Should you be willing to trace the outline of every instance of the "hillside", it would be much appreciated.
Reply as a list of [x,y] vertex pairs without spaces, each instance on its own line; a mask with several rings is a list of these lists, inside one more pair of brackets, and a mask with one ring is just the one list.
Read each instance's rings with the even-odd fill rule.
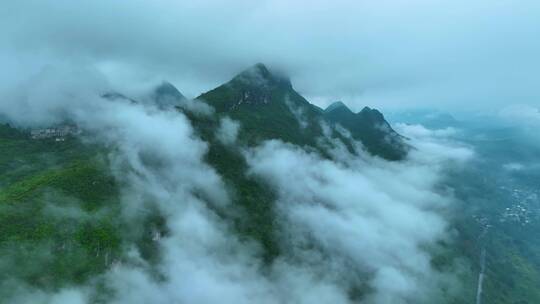
[[[287,78],[272,74],[264,65],[259,64],[241,73],[228,82],[189,101],[170,82],[157,85],[143,100],[118,93],[102,94],[103,107],[124,110],[126,114],[106,122],[104,130],[84,120],[67,134],[41,132],[42,137],[33,137],[32,129],[0,124],[0,236],[0,253],[7,262],[0,265],[3,297],[10,298],[18,293],[10,284],[51,292],[69,286],[90,286],[92,303],[107,303],[115,291],[107,281],[117,267],[141,267],[160,282],[168,281],[161,276],[171,259],[169,246],[183,246],[178,237],[177,207],[198,203],[227,235],[227,244],[210,248],[226,255],[222,264],[235,263],[239,248],[250,253],[247,263],[259,273],[277,275],[275,268],[283,264],[319,269],[324,280],[343,282],[343,294],[353,303],[375,296],[372,267],[382,267],[365,262],[380,259],[418,280],[415,289],[430,285],[416,271],[394,265],[408,262],[411,252],[397,253],[386,246],[387,236],[410,233],[392,227],[401,222],[392,215],[407,202],[407,191],[413,191],[415,197],[443,200],[440,189],[451,185],[461,200],[477,199],[457,181],[470,179],[480,185],[478,197],[486,186],[472,173],[456,172],[452,180],[430,185],[439,190],[408,183],[408,174],[416,175],[414,163],[407,163],[408,142],[388,124],[380,111],[366,107],[356,114],[339,101],[322,111],[297,93]],[[439,287],[437,303],[465,303],[474,296],[480,247],[473,242],[484,227],[473,216],[479,208],[489,210],[489,205],[478,202],[448,225],[460,232],[457,238],[440,240],[432,244],[416,243],[412,234],[399,243],[427,263],[430,272],[456,275],[462,284],[457,294],[447,286]],[[504,279],[502,270],[494,269],[486,283],[486,297],[498,304],[513,297],[532,298],[538,295],[523,289],[511,293],[520,278],[527,278],[526,286],[535,284],[537,275],[517,244],[512,251],[488,251],[488,263],[498,263],[502,269],[512,269],[512,278]],[[205,184],[217,176],[227,195],[229,204],[219,203]],[[356,249],[347,255],[350,246],[381,242],[359,267],[355,259],[365,253]],[[384,232],[381,238],[372,239],[355,228],[364,221],[381,225],[376,228]],[[335,278],[323,272],[334,267],[333,263],[355,265]],[[203,229],[183,226],[184,239],[193,242],[207,227]],[[492,232],[488,241],[496,249],[511,241]],[[315,221],[323,226],[304,226],[303,217],[315,211],[320,212]],[[128,117],[140,115],[148,120],[144,126]],[[358,149],[359,144],[379,159],[371,159]],[[347,227],[332,235],[326,235],[325,230]],[[425,228],[430,223],[414,222],[411,231],[420,225]],[[515,259],[508,264],[503,261],[506,256]],[[190,171],[201,166],[204,173]],[[359,221],[348,227],[351,217]],[[327,216],[337,222],[323,222]],[[127,119],[116,126],[116,119]],[[201,225],[197,217],[192,225]],[[214,241],[214,236],[200,242]],[[300,216],[292,221],[288,216]]]
[[[359,113],[354,121],[347,118],[343,120],[337,116],[326,112],[322,113],[319,108],[311,104],[294,89],[290,81],[286,77],[272,74],[263,64],[258,64],[242,72],[226,83],[196,98],[204,101],[216,109],[218,114],[226,114],[242,124],[241,137],[253,144],[268,139],[279,139],[298,145],[316,147],[318,138],[323,137],[321,122],[341,125],[350,131],[354,139],[360,140],[369,152],[387,159],[396,160],[402,159],[406,154],[406,146],[389,125],[378,111]],[[350,140],[334,130],[333,135],[350,147]]]
[[355,139],[361,141],[370,153],[377,155],[383,155],[389,159],[402,159],[406,154],[407,148],[403,141],[402,137],[394,131],[390,125],[385,119],[382,113],[377,110],[366,107],[357,113],[353,113],[348,107],[341,102],[335,102],[325,109],[323,115],[330,122],[341,125],[349,131]]
[[[117,165],[111,156],[118,153],[118,148],[93,139],[97,131],[84,129],[76,132],[61,133],[38,130],[43,137],[32,137],[29,129],[13,127],[4,123],[0,127],[0,147],[2,154],[0,161],[0,254],[10,261],[0,266],[3,278],[25,283],[36,288],[50,290],[71,284],[88,284],[95,276],[130,258],[126,254],[125,247],[135,245],[146,264],[159,263],[161,255],[155,240],[168,234],[167,217],[158,210],[146,211],[137,215],[139,220],[135,222],[121,220],[124,182],[119,180]],[[234,211],[210,203],[209,208],[229,223],[239,239],[259,244],[263,261],[269,265],[285,252],[278,238],[279,229],[276,225],[275,202],[277,193],[258,177],[248,174],[249,167],[241,146],[257,146],[267,140],[276,139],[305,148],[325,158],[331,158],[328,148],[339,143],[356,155],[353,139],[368,139],[372,136],[361,136],[361,128],[351,129],[352,137],[336,129],[333,120],[327,120],[321,111],[296,92],[287,78],[274,75],[261,63],[235,76],[231,81],[203,94],[194,101],[187,100],[172,84],[165,82],[159,85],[144,99],[139,100],[117,92],[101,94],[106,106],[125,106],[154,105],[162,111],[177,110],[187,117],[196,135],[208,145],[203,159],[216,171],[233,195]],[[222,127],[225,115],[239,125],[239,132],[231,142],[225,142],[216,135]],[[361,142],[374,154],[391,159],[399,159],[403,154],[380,150],[368,140]],[[368,126],[369,122],[380,123],[381,115],[377,121],[360,119],[361,126]],[[55,254],[42,255],[44,250]],[[343,123],[344,129],[353,126]],[[97,300],[106,294],[93,297]],[[376,129],[368,128],[367,133]]]

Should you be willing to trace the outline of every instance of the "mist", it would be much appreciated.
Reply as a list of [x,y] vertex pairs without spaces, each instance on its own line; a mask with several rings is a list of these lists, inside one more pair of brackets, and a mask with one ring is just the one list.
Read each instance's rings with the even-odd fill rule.
[[311,101],[323,107],[336,100],[342,100],[358,111],[366,105],[384,109],[427,107],[442,109],[497,110],[515,103],[539,107],[535,78],[539,66],[536,57],[540,47],[535,31],[540,25],[540,8],[537,1],[423,1],[356,1],[340,0],[331,4],[323,1],[293,2],[277,0],[260,2],[215,0],[191,3],[162,0],[151,2],[112,3],[108,1],[20,1],[2,4],[0,30],[2,34],[0,62],[6,67],[0,76],[4,84],[23,79],[45,66],[66,62],[89,65],[104,72],[117,85],[131,91],[165,79],[172,82],[191,98],[227,80],[240,70],[259,61],[290,75],[297,89]]
[[[474,155],[472,151],[448,139],[445,132],[433,133],[420,127],[402,127],[403,134],[410,137],[417,149],[402,163],[388,162],[363,152],[361,142],[355,144],[362,157],[355,156],[337,142],[329,152],[333,160],[323,158],[312,151],[278,141],[268,141],[256,147],[241,147],[249,167],[249,174],[263,179],[277,194],[276,208],[279,243],[285,253],[268,265],[264,263],[260,246],[253,240],[239,239],[228,219],[215,212],[224,208],[234,209],[233,199],[218,173],[203,160],[209,146],[195,134],[189,121],[180,111],[127,100],[108,100],[100,97],[100,92],[111,87],[106,77],[94,69],[45,69],[11,94],[9,103],[3,102],[0,109],[13,123],[23,127],[72,121],[83,130],[82,138],[110,148],[111,171],[123,187],[121,197],[121,219],[134,228],[148,213],[157,212],[165,217],[167,232],[156,239],[161,259],[154,265],[143,260],[136,246],[126,244],[121,258],[93,283],[66,287],[56,292],[36,289],[17,283],[17,289],[12,289],[10,300],[20,303],[33,303],[41,299],[46,303],[84,303],[96,301],[97,282],[103,282],[113,293],[108,301],[114,303],[168,303],[172,302],[279,303],[348,303],[353,300],[349,291],[367,278],[367,295],[361,303],[428,303],[460,289],[453,272],[442,272],[431,267],[430,254],[436,251],[438,241],[452,241],[453,235],[445,217],[453,196],[436,188],[448,164],[463,164]],[[236,139],[239,123],[224,117],[216,135],[221,142],[230,146]],[[10,289],[13,283],[2,286]]]
[[[105,269],[87,280],[43,288],[24,281],[21,274],[0,283],[0,295],[10,303],[350,303],[381,304],[436,303],[460,297],[468,287],[463,274],[475,269],[469,260],[458,256],[436,260],[440,253],[453,247],[461,235],[453,221],[478,180],[459,181],[456,176],[474,166],[496,163],[499,158],[483,159],[500,134],[531,143],[523,148],[522,159],[504,158],[497,168],[509,176],[531,172],[540,163],[533,157],[540,117],[536,78],[540,45],[535,32],[540,26],[540,3],[532,0],[424,1],[296,1],[271,0],[262,2],[213,0],[194,3],[181,3],[171,0],[118,2],[104,1],[22,1],[0,4],[0,111],[0,122],[27,131],[66,123],[77,126],[76,141],[99,148],[99,157],[119,189],[118,204],[90,212],[81,208],[78,200],[49,190],[43,199],[46,216],[90,221],[113,216],[122,239],[118,255],[106,256]],[[306,107],[295,105],[287,95],[283,102],[303,133],[319,127],[324,134],[314,140],[314,146],[295,145],[279,139],[251,141],[241,137],[250,131],[230,113],[222,114],[197,96],[231,79],[236,73],[257,62],[267,64],[273,73],[290,77],[295,89],[310,102],[323,108],[340,99],[355,112],[367,106],[396,112],[424,108],[468,115],[461,126],[428,127],[419,122],[392,120],[392,126],[409,148],[405,159],[395,162],[373,155],[343,127],[320,121],[313,127]],[[242,171],[233,173],[259,185],[271,196],[272,236],[279,255],[269,258],[262,241],[239,231],[239,224],[249,215],[238,202],[243,189],[234,186],[210,159],[223,153],[223,162],[231,161],[225,154],[233,152]],[[166,100],[158,105],[152,90],[165,80],[174,84],[187,98]],[[28,261],[27,268],[54,256],[54,249],[46,241],[35,246],[37,261]],[[0,266],[15,273],[19,270],[13,256],[5,256]],[[122,93],[130,98],[106,99],[104,93]],[[139,243],[147,239],[150,255]],[[496,129],[490,137],[481,132]],[[350,147],[335,136],[349,140]],[[515,126],[520,132],[505,132]]]

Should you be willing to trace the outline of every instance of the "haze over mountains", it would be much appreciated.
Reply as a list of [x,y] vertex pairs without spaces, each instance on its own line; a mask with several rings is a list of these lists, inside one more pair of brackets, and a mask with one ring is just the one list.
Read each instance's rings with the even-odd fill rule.
[[[341,303],[360,302],[377,303],[451,301],[467,295],[453,277],[457,274],[451,258],[432,266],[432,257],[449,254],[437,242],[451,239],[443,211],[452,199],[435,187],[443,168],[450,163],[463,163],[470,155],[469,150],[435,138],[426,145],[395,133],[379,111],[367,108],[356,114],[341,105],[322,110],[299,95],[287,78],[271,72],[259,63],[220,86],[190,101],[171,84],[164,82],[142,96],[131,97],[93,81],[99,76],[63,70],[45,70],[10,97],[11,102],[1,108],[11,125],[2,125],[2,175],[0,228],[2,232],[1,254],[12,262],[1,265],[6,280],[0,287],[2,297],[20,303],[32,303],[40,299],[52,303],[134,303],[183,301],[192,302],[313,302]],[[27,130],[68,123],[77,125],[77,134],[58,135],[32,140]],[[306,292],[307,286],[316,287],[312,292]],[[207,292],[192,293],[200,288]],[[17,262],[24,255],[26,262]]]
[[[259,63],[242,72],[226,83],[197,97],[192,101],[188,101],[180,91],[168,82],[164,82],[155,88],[149,99],[160,107],[172,106],[195,107],[206,108],[205,102],[212,107],[217,114],[226,114],[243,125],[242,137],[250,143],[254,143],[270,139],[281,139],[294,144],[316,146],[318,138],[324,136],[322,122],[333,125],[337,125],[351,134],[337,134],[345,145],[352,146],[347,136],[351,136],[356,140],[360,141],[370,153],[387,159],[396,160],[403,159],[408,148],[401,137],[394,131],[379,111],[367,107],[357,114],[353,113],[342,103],[336,103],[323,110],[312,104],[294,90],[290,81],[287,77],[271,73],[264,64]],[[118,93],[107,93],[106,97],[127,97]]]
[[540,135],[540,97],[538,93],[540,2],[536,0],[347,1],[227,0],[176,1],[22,0],[0,2],[0,181],[0,303],[45,304],[293,303],[364,304],[540,304]]
[[[418,125],[390,125],[380,111],[366,107],[356,114],[340,101],[322,109],[310,103],[296,91],[288,78],[258,63],[235,76],[230,81],[191,100],[170,83],[162,81],[143,94],[131,97],[102,83],[101,76],[87,70],[46,69],[3,98],[2,108],[0,176],[0,253],[8,262],[0,265],[4,279],[0,287],[2,297],[16,303],[168,303],[172,301],[202,302],[260,302],[385,303],[466,303],[475,296],[479,252],[487,250],[485,298],[499,304],[513,298],[530,299],[539,296],[530,288],[514,289],[515,281],[524,278],[533,285],[540,276],[527,270],[539,260],[527,256],[536,244],[500,247],[504,240],[538,224],[531,212],[520,215],[526,225],[509,234],[498,227],[484,237],[491,221],[513,219],[515,209],[522,213],[524,203],[487,205],[481,199],[492,184],[483,182],[479,172],[491,172],[475,156],[478,135],[473,127],[464,138],[455,127],[469,127],[464,121],[436,113],[402,116],[410,123],[426,118],[430,126],[447,128],[430,130]],[[532,197],[535,191],[519,184],[524,197]],[[74,132],[65,133],[53,131],[67,123]],[[465,179],[477,183],[476,192],[461,183]],[[497,153],[487,157],[514,163]],[[38,129],[44,136],[33,138],[29,131]],[[505,269],[512,269],[512,279],[505,279]],[[534,210],[534,201],[526,201],[527,210]],[[504,266],[508,257],[520,261]],[[495,140],[493,151],[503,151]],[[316,285],[315,293],[304,291]],[[191,293],[201,288],[209,292]],[[472,242],[481,235],[482,242]]]

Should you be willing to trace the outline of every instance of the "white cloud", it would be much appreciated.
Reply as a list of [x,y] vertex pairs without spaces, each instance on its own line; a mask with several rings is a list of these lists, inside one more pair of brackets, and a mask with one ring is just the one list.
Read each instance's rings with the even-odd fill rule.
[[290,100],[289,96],[285,96],[285,103],[290,112],[293,114],[298,123],[300,127],[300,128],[304,129],[308,127],[308,121],[305,114],[304,110],[301,106],[297,106]]
[[[58,80],[73,77],[71,71],[60,70],[53,72],[49,70],[39,77],[30,81],[14,104],[2,104],[9,118],[23,125],[32,124],[38,121],[44,123],[58,123],[69,117],[85,131],[85,136],[112,148],[111,158],[113,165],[113,172],[119,181],[126,186],[122,192],[122,208],[124,218],[134,224],[147,212],[157,209],[165,216],[170,235],[161,237],[160,245],[164,259],[159,268],[168,280],[161,282],[157,281],[148,271],[149,266],[136,259],[137,254],[118,265],[106,275],[119,303],[168,303],[183,299],[188,302],[203,302],[221,299],[230,301],[234,299],[247,301],[258,291],[252,287],[257,282],[251,279],[257,277],[256,266],[257,260],[249,255],[253,250],[235,241],[228,228],[207,206],[223,206],[229,203],[227,191],[217,173],[202,161],[207,148],[206,144],[195,137],[188,121],[179,111],[164,111],[150,105],[134,104],[126,100],[111,101],[99,98],[99,91],[90,93],[93,88],[90,75],[79,73],[75,86],[68,81],[65,86]],[[51,297],[51,303],[62,298],[67,289]],[[21,114],[30,111],[32,116],[28,117]],[[49,94],[41,94],[46,87]]]
[[[277,209],[282,225],[281,230],[296,256],[306,255],[305,248],[321,249],[330,258],[318,262],[321,268],[332,269],[338,265],[339,273],[368,273],[369,283],[374,292],[368,296],[368,303],[431,303],[446,283],[444,276],[431,268],[429,248],[439,240],[446,239],[447,223],[443,216],[451,200],[447,193],[438,193],[435,189],[441,177],[446,162],[463,162],[472,156],[472,152],[465,147],[455,148],[431,138],[425,129],[420,131],[424,138],[413,141],[417,147],[406,162],[389,162],[367,156],[353,158],[343,149],[333,151],[336,161],[326,160],[314,153],[276,141],[270,141],[246,153],[252,174],[263,177],[278,192]],[[351,281],[344,280],[343,288],[352,288]],[[329,270],[323,278],[333,281]]]
[[216,134],[217,139],[226,145],[231,145],[235,143],[237,139],[238,133],[240,129],[240,124],[233,120],[228,117],[224,117],[220,119],[220,124]]
[[409,156],[419,162],[452,161],[455,163],[454,164],[466,161],[470,159],[474,156],[474,152],[471,147],[455,141],[451,138],[457,134],[457,130],[453,128],[438,129],[434,130],[428,129],[420,125],[396,124],[395,127],[396,131],[406,137],[410,138],[412,146],[418,149],[416,153],[413,153]]
[[[10,303],[31,304],[86,304],[88,300],[88,296],[85,290],[80,288],[65,288],[56,293],[50,293],[32,288],[29,286],[25,285],[20,282],[9,281],[0,283],[0,287],[4,293],[3,296],[3,300],[9,300]],[[8,292],[6,296],[6,291]]]
[[[234,208],[220,176],[203,161],[208,145],[196,137],[187,118],[180,112],[163,110],[147,104],[135,104],[125,100],[111,101],[97,97],[100,90],[109,86],[95,70],[48,69],[19,89],[10,101],[0,103],[0,109],[19,124],[54,123],[70,118],[85,131],[87,137],[112,148],[111,159],[115,176],[123,185],[121,201],[124,220],[137,225],[144,213],[157,209],[165,218],[169,232],[157,241],[162,258],[155,268],[142,260],[136,250],[129,246],[124,259],[102,276],[113,292],[112,303],[167,303],[176,302],[199,303],[314,303],[348,303],[351,289],[367,278],[373,291],[365,298],[366,303],[383,303],[428,302],[435,297],[444,283],[443,276],[431,268],[428,248],[446,237],[447,224],[441,214],[451,199],[434,190],[446,161],[465,161],[472,154],[464,147],[451,147],[443,135],[415,128],[413,142],[417,147],[406,162],[389,162],[366,155],[355,157],[343,149],[332,150],[335,162],[296,147],[273,140],[245,151],[252,173],[264,178],[277,192],[276,212],[280,241],[285,253],[269,265],[264,265],[258,244],[239,239],[226,221],[216,214],[213,208]],[[49,302],[75,301],[91,301],[86,290],[92,288],[92,284],[78,288],[67,287],[52,295]],[[235,139],[239,124],[223,118],[221,132],[225,129],[229,142]],[[42,291],[32,291],[29,295],[37,295]]]

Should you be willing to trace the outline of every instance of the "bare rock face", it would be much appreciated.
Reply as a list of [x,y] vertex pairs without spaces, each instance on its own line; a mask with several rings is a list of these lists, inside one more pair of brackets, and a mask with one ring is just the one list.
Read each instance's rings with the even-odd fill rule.
[[232,105],[230,110],[233,110],[237,107],[244,103],[253,105],[260,104],[266,104],[268,103],[270,99],[270,95],[268,92],[252,90],[246,90],[241,93],[241,96],[237,103]]
[[282,86],[285,87],[291,87],[290,81],[286,78],[277,76],[269,72],[269,71],[264,65],[259,63],[241,73],[231,80],[230,85],[236,86],[239,88],[240,94],[239,98],[236,103],[232,104],[230,109],[233,110],[243,104],[254,105],[264,105],[269,103],[272,98],[272,91]]
[[213,106],[219,111],[233,111],[245,106],[257,106],[270,104],[280,92],[292,90],[292,86],[288,78],[275,73],[270,72],[265,65],[259,63],[243,71],[237,75],[228,82],[208,92],[201,95],[196,99],[208,100],[214,102]]

